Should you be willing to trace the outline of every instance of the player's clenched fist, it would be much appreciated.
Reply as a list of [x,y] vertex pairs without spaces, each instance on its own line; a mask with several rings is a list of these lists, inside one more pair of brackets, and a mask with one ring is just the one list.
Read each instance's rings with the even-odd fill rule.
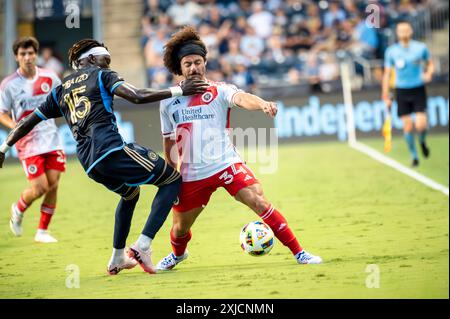
[[278,110],[277,105],[275,102],[266,102],[263,108],[264,113],[265,113],[273,118],[274,117],[276,116]]

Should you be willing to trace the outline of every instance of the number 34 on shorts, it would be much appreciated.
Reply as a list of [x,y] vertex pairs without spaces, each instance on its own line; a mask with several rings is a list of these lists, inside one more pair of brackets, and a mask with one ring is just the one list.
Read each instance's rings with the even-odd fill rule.
[[219,179],[224,181],[224,184],[228,185],[232,183],[234,181],[235,177],[239,175],[240,174],[244,174],[244,176],[239,176],[240,180],[241,179],[243,178],[244,182],[254,179],[254,176],[250,170],[244,165],[240,163],[236,164],[234,164],[229,167],[225,170],[222,173],[219,177]]

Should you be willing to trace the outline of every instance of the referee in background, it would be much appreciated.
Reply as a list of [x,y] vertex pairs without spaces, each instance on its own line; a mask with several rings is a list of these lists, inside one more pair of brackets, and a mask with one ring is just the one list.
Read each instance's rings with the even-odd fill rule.
[[425,84],[431,81],[434,69],[434,66],[431,60],[429,51],[425,44],[412,39],[413,29],[410,23],[406,21],[397,22],[396,31],[398,42],[388,47],[385,53],[384,66],[385,67],[382,85],[382,98],[390,112],[392,101],[389,91],[389,85],[391,70],[395,69],[395,96],[398,107],[398,116],[402,119],[404,136],[410,153],[412,158],[412,166],[417,167],[419,163],[413,131],[413,120],[410,114],[415,113],[415,120],[414,125],[418,134],[420,144],[423,156],[426,158],[430,155],[430,150],[426,143],[427,121],[427,97],[425,88]]

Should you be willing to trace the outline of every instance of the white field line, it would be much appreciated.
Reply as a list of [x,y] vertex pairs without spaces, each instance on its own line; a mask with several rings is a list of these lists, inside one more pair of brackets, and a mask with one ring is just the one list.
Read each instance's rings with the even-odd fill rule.
[[431,188],[441,192],[448,196],[449,196],[449,188],[436,182],[433,180],[419,173],[388,157],[376,150],[366,145],[356,141],[348,144],[349,146],[365,154],[382,163],[395,169],[400,172],[413,178]]

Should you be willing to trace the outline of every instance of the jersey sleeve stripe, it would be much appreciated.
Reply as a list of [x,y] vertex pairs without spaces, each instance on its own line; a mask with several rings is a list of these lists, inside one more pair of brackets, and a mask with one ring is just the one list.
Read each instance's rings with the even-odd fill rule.
[[46,118],[45,116],[41,111],[40,112],[38,108],[35,109],[35,114],[39,116],[42,120],[47,120],[47,116]]
[[112,113],[112,110],[111,105],[112,99],[107,90],[105,89],[102,78],[102,71],[101,69],[98,73],[98,79],[100,90],[101,96],[105,109],[110,113]]
[[111,93],[113,94],[116,88],[124,83],[126,81],[119,81],[117,82],[113,85],[111,89]]
[[58,106],[58,101],[56,96],[56,92],[54,88],[51,93],[52,93],[52,96],[54,101]]

